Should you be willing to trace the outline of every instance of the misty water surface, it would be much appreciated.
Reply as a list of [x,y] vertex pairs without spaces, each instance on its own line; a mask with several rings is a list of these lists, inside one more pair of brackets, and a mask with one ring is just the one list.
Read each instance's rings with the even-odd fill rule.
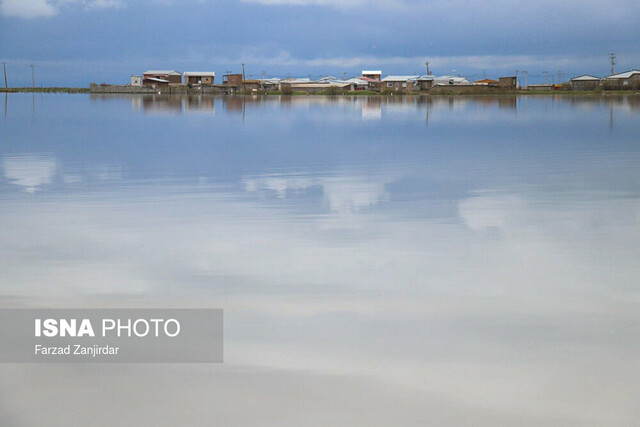
[[640,263],[640,97],[246,97],[198,97],[11,94],[5,97],[0,126],[0,303],[2,307],[213,307],[225,309],[225,364],[218,365],[0,365],[0,424],[32,425],[113,424],[150,425],[370,426],[475,425],[633,425],[640,417]]

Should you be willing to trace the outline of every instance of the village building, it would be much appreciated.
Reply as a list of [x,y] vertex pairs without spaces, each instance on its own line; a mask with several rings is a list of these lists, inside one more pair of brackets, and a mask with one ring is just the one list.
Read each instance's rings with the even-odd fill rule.
[[280,79],[276,78],[270,78],[268,79],[260,79],[260,86],[261,90],[271,91],[275,91],[279,89]]
[[498,86],[502,88],[511,89],[516,89],[517,87],[517,77],[515,76],[509,76],[507,77],[499,77]]
[[475,81],[471,85],[478,86],[482,86],[497,87],[499,83],[498,81],[486,78],[481,80]]
[[210,85],[214,84],[215,78],[215,72],[184,72],[184,83],[194,85]]
[[150,70],[143,73],[143,85],[146,86],[156,87],[167,86],[170,84],[182,84],[182,74],[177,71],[173,70]]
[[362,73],[362,77],[378,81],[379,83],[382,79],[382,71],[380,70],[363,70]]
[[357,79],[367,82],[367,90],[374,91],[380,91],[381,86],[381,82],[379,79],[375,79],[368,77],[366,77],[362,76]]
[[245,93],[246,92],[250,92],[257,91],[261,89],[261,81],[258,79],[248,79],[242,81],[242,87]]
[[241,74],[227,74],[223,75],[223,82],[221,82],[225,85],[234,86],[241,86],[243,81],[243,75]]
[[575,91],[587,91],[596,89],[600,86],[601,78],[589,75],[582,75],[570,79],[571,89]]
[[353,91],[357,91],[364,90],[368,89],[369,85],[369,81],[364,79],[360,77],[353,77],[346,80],[338,80],[334,83],[345,84],[349,85],[348,90]]
[[137,87],[143,86],[143,76],[139,75],[133,75],[131,76],[130,85],[133,86],[139,86]]
[[625,72],[611,75],[604,78],[604,85],[605,89],[614,89],[618,90],[623,89],[631,89],[635,90],[640,88],[640,70],[632,69],[632,70]]
[[419,76],[417,75],[390,75],[392,76],[387,76],[381,80],[382,86],[382,91],[392,91],[394,92],[411,91],[414,89],[414,83],[417,84],[416,81]]
[[349,90],[349,84],[345,83],[325,82],[326,83],[304,82],[300,82],[294,83],[282,81],[281,86],[282,90],[289,90],[296,92],[312,93],[316,93],[325,91],[333,89],[341,91],[345,90]]
[[471,84],[466,78],[457,76],[441,76],[435,78],[433,85],[436,86],[466,86]]
[[419,76],[416,80],[417,85],[416,89],[421,90],[429,90],[433,87],[435,79],[435,76],[429,75],[421,75],[423,76]]

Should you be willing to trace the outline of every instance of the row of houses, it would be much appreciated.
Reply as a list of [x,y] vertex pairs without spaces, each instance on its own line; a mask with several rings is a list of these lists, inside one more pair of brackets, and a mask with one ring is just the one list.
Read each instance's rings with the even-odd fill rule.
[[621,73],[613,74],[603,78],[590,75],[583,75],[572,78],[569,82],[572,90],[583,91],[588,91],[600,88],[613,90],[630,89],[635,90],[640,89],[640,70],[634,69]]
[[[383,77],[381,70],[363,70],[360,76],[340,79],[333,76],[326,76],[318,79],[302,78],[245,79],[242,74],[224,74],[220,85],[216,84],[216,72],[187,72],[181,73],[174,70],[149,70],[140,75],[131,75],[131,86],[137,86],[160,87],[182,85],[195,86],[222,86],[238,90],[243,88],[244,92],[277,90],[282,91],[315,92],[333,89],[344,91],[356,91],[360,90],[396,92],[402,92],[425,91],[438,86],[468,86],[472,85],[466,78],[458,76],[412,75],[388,75]],[[473,84],[512,88],[516,88],[516,77],[502,77],[497,81],[486,79]]]
[[[224,74],[220,85],[216,83],[216,73],[212,71],[190,72],[181,73],[174,70],[149,70],[140,75],[131,76],[131,86],[146,86],[156,88],[168,86],[217,86],[233,91],[243,90],[244,92],[265,91],[291,91],[312,93],[330,90],[343,91],[355,91],[364,90],[380,92],[403,92],[428,91],[435,87],[452,86],[480,86],[513,89],[519,88],[516,76],[501,77],[497,80],[485,79],[471,82],[464,77],[449,75],[441,76],[429,75],[388,75],[383,77],[381,70],[363,70],[360,76],[340,79],[333,76],[325,76],[319,79],[303,78],[290,78],[246,79],[239,73]],[[589,75],[582,75],[570,79],[569,85],[572,90],[617,89],[640,89],[640,71],[634,69],[626,72],[615,74],[602,78]],[[529,89],[560,89],[563,85],[529,85]]]

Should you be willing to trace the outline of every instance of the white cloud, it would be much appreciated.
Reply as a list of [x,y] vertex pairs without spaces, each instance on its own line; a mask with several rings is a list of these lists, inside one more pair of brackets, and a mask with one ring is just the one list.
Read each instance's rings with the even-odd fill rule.
[[7,179],[14,184],[24,187],[25,191],[32,193],[52,182],[56,171],[56,161],[51,155],[44,156],[25,155],[21,156],[8,156],[3,159],[4,172]]
[[255,3],[272,6],[281,6],[285,5],[296,6],[321,6],[342,9],[350,9],[363,6],[380,8],[401,7],[405,6],[405,2],[401,0],[328,0],[241,0],[244,2],[251,3]]
[[121,0],[2,0],[0,3],[0,15],[9,17],[30,18],[50,17],[57,15],[64,7],[80,7],[88,9],[122,8],[126,6]]
[[3,0],[0,3],[0,13],[4,16],[26,18],[49,17],[57,14],[57,9],[50,4],[47,0]]

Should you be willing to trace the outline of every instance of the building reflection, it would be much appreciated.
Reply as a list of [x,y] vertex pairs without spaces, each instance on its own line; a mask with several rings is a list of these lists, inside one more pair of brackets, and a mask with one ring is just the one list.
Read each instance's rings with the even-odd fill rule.
[[186,96],[184,100],[185,110],[187,112],[195,112],[210,113],[214,113],[215,111],[214,97],[210,96],[196,95]]
[[362,120],[381,120],[382,116],[382,101],[381,97],[368,97],[362,101]]

